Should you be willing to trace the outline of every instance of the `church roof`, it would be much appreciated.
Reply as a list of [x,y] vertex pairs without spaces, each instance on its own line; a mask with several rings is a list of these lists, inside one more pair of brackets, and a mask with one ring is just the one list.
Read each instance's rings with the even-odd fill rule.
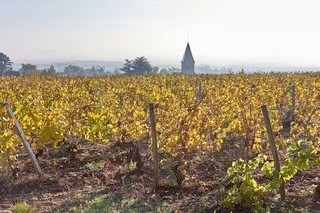
[[190,62],[195,63],[195,61],[192,54],[189,43],[188,42],[183,56],[181,63],[182,61],[182,63],[185,62]]

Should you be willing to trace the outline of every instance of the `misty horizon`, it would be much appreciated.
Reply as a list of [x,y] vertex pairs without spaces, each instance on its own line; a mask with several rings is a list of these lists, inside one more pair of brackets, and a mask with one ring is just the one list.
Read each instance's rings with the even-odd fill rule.
[[[229,73],[229,71],[236,73],[242,70],[246,72],[269,72],[273,71],[278,72],[297,72],[316,71],[320,71],[320,67],[314,66],[295,66],[276,64],[219,64],[215,65],[205,64],[196,64],[195,68],[196,73],[201,74],[210,73],[214,74],[225,73]],[[58,72],[63,72],[64,68],[69,65],[75,65],[86,68],[97,67],[104,67],[107,71],[112,72],[116,69],[120,69],[123,65],[125,61],[94,61],[86,60],[84,61],[78,60],[76,61],[67,61],[42,63],[30,62],[30,61],[18,63],[14,62],[13,65],[13,70],[18,70],[21,68],[21,64],[31,63],[36,65],[38,69],[48,69],[52,64],[56,68]],[[172,67],[180,69],[182,64],[151,64],[154,66],[158,66],[160,69],[165,68],[172,68]],[[225,68],[225,70],[221,69]]]
[[259,64],[288,66],[311,67],[320,66],[318,57],[320,30],[317,26],[320,15],[317,10],[318,2],[314,0],[298,1],[284,0],[280,2],[275,0],[265,1],[245,0],[241,1],[233,0],[190,0],[186,1],[178,0],[171,1],[139,0],[135,1],[123,0],[116,1],[106,0],[98,0],[91,2],[80,0],[72,0],[61,2],[50,0],[43,1],[33,0],[28,1],[18,0],[0,1],[0,16],[4,21],[2,28],[4,29],[0,35],[0,51],[8,55],[14,63],[54,63],[62,61],[81,61],[85,60],[122,62],[126,59],[133,59],[140,56],[146,56],[153,65],[170,64],[179,66],[186,45],[189,41],[197,65],[204,64],[215,67],[240,65],[245,66]]

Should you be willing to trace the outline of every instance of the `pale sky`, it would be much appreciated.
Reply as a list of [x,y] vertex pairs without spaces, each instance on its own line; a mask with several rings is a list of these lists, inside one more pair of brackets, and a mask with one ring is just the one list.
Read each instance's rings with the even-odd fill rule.
[[0,40],[0,51],[8,55],[13,62],[24,62],[28,61],[40,63],[73,60],[89,60],[122,61],[126,58],[132,59],[139,56],[146,56],[152,64],[180,64],[188,38],[186,34],[190,34],[190,46],[197,64],[249,64],[268,63],[286,65],[320,66],[320,1],[312,0],[0,0],[0,17],[1,21]]

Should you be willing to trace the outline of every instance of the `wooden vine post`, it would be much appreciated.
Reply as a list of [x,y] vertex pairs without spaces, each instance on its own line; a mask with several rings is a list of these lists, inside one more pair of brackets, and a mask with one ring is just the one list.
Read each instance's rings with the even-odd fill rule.
[[158,154],[157,138],[156,123],[156,119],[154,109],[154,104],[152,103],[149,104],[150,122],[151,126],[152,144],[152,149],[154,172],[154,186],[155,190],[157,190],[159,186],[159,173]]
[[[266,105],[263,105],[262,108],[263,115],[266,128],[267,128],[268,137],[270,144],[270,146],[273,157],[275,169],[277,174],[280,175],[280,164],[278,156],[277,148],[275,143],[273,130],[272,127],[267,107]],[[281,200],[284,200],[285,198],[285,188],[283,179],[281,177],[281,184],[279,188],[280,196],[281,196]]]
[[292,85],[291,87],[292,103],[292,119],[294,122],[295,118],[295,114],[296,102],[296,89],[295,85]]
[[15,116],[10,105],[7,103],[3,103],[3,105],[7,111],[8,114],[11,119],[13,119],[17,132],[24,146],[27,151],[28,155],[29,156],[31,160],[33,165],[37,171],[40,177],[41,176],[43,175],[43,173],[40,166],[30,145],[26,138],[24,133],[20,125],[18,120]]
[[202,83],[200,79],[198,82],[198,86],[197,97],[198,101],[202,101],[203,97],[202,90]]

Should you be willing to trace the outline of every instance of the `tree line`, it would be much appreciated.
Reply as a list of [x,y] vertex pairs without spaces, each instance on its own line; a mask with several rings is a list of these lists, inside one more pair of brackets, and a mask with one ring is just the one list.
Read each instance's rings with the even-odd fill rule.
[[[35,75],[54,76],[58,75],[73,76],[77,76],[100,75],[107,75],[112,73],[106,71],[101,67],[91,67],[91,69],[86,69],[82,67],[74,65],[69,65],[65,67],[63,73],[58,73],[52,64],[49,69],[38,69],[37,66],[29,63],[27,64],[22,63],[19,72],[23,75]],[[118,71],[114,74],[136,75],[149,74],[159,74],[159,66],[152,66],[151,64],[145,56],[141,56],[131,60],[127,59],[126,58],[122,68],[120,68],[120,72]],[[6,75],[6,72],[12,72],[12,63],[9,57],[5,54],[1,52],[0,55],[0,76]]]
[[[56,70],[52,64],[48,69],[37,69],[37,66],[29,63],[27,64],[22,63],[20,68],[19,71],[22,75],[39,75],[52,76],[56,76],[57,74]],[[0,55],[0,76],[6,75],[6,73],[15,74],[18,72],[12,70],[12,62],[9,57],[5,54],[1,52]]]

